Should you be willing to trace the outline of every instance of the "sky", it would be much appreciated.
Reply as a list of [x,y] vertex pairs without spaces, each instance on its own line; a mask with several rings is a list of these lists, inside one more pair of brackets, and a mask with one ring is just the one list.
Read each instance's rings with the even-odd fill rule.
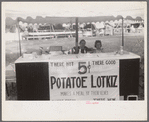
[[58,16],[65,17],[80,17],[99,16],[107,16],[112,15],[116,17],[118,15],[122,15],[123,17],[130,16],[135,17],[139,16],[143,18],[144,18],[144,14],[146,9],[146,2],[3,2],[2,5],[3,15],[7,17],[12,17],[13,19],[19,17],[21,17],[25,19],[27,16],[31,16],[32,18],[36,18],[36,16],[40,16],[44,17],[47,16],[51,16],[60,17]]

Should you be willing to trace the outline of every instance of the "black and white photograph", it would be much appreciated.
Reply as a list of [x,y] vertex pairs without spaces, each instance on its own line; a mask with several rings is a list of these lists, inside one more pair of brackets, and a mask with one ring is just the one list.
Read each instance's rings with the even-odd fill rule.
[[[117,2],[88,2],[90,1],[82,2],[21,2],[2,2],[2,87],[2,118],[7,121],[16,120],[26,121],[29,120],[47,120],[130,120],[147,120],[147,44],[147,3],[139,1]],[[105,113],[110,114],[108,117]],[[81,113],[85,111],[86,114]],[[74,114],[80,114],[77,116]]]

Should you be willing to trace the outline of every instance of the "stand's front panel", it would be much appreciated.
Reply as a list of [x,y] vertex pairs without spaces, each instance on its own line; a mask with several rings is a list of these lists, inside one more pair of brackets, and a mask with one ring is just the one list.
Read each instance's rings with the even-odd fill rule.
[[124,96],[125,101],[126,100],[128,95],[138,95],[139,85],[139,73],[140,59],[122,59],[124,60],[120,60],[120,96]]
[[49,74],[48,63],[46,62],[38,62],[34,63],[16,63],[16,70],[17,94],[17,99],[20,100],[49,100],[50,95],[49,90]]

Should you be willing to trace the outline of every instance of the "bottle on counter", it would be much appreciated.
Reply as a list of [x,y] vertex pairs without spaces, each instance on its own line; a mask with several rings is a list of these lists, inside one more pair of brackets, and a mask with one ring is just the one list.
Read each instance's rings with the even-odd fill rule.
[[120,46],[120,54],[123,55],[124,53],[123,46]]
[[39,47],[38,54],[38,55],[42,55],[43,53],[43,47]]
[[33,58],[37,58],[37,53],[36,52],[32,52]]

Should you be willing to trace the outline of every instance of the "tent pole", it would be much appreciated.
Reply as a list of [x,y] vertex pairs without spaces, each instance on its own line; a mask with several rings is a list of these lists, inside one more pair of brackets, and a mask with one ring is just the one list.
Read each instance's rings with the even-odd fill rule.
[[92,36],[93,36],[92,24],[91,22],[91,26]]
[[76,53],[78,53],[78,17],[76,17]]
[[123,16],[122,18],[122,46],[124,46],[124,38],[123,25]]
[[18,30],[19,42],[20,54],[21,57],[22,55],[21,50],[21,46],[20,35],[19,22],[19,17],[18,20]]
[[[55,31],[53,25],[52,24],[52,29],[54,33]],[[56,33],[55,36],[56,37],[57,37]]]

